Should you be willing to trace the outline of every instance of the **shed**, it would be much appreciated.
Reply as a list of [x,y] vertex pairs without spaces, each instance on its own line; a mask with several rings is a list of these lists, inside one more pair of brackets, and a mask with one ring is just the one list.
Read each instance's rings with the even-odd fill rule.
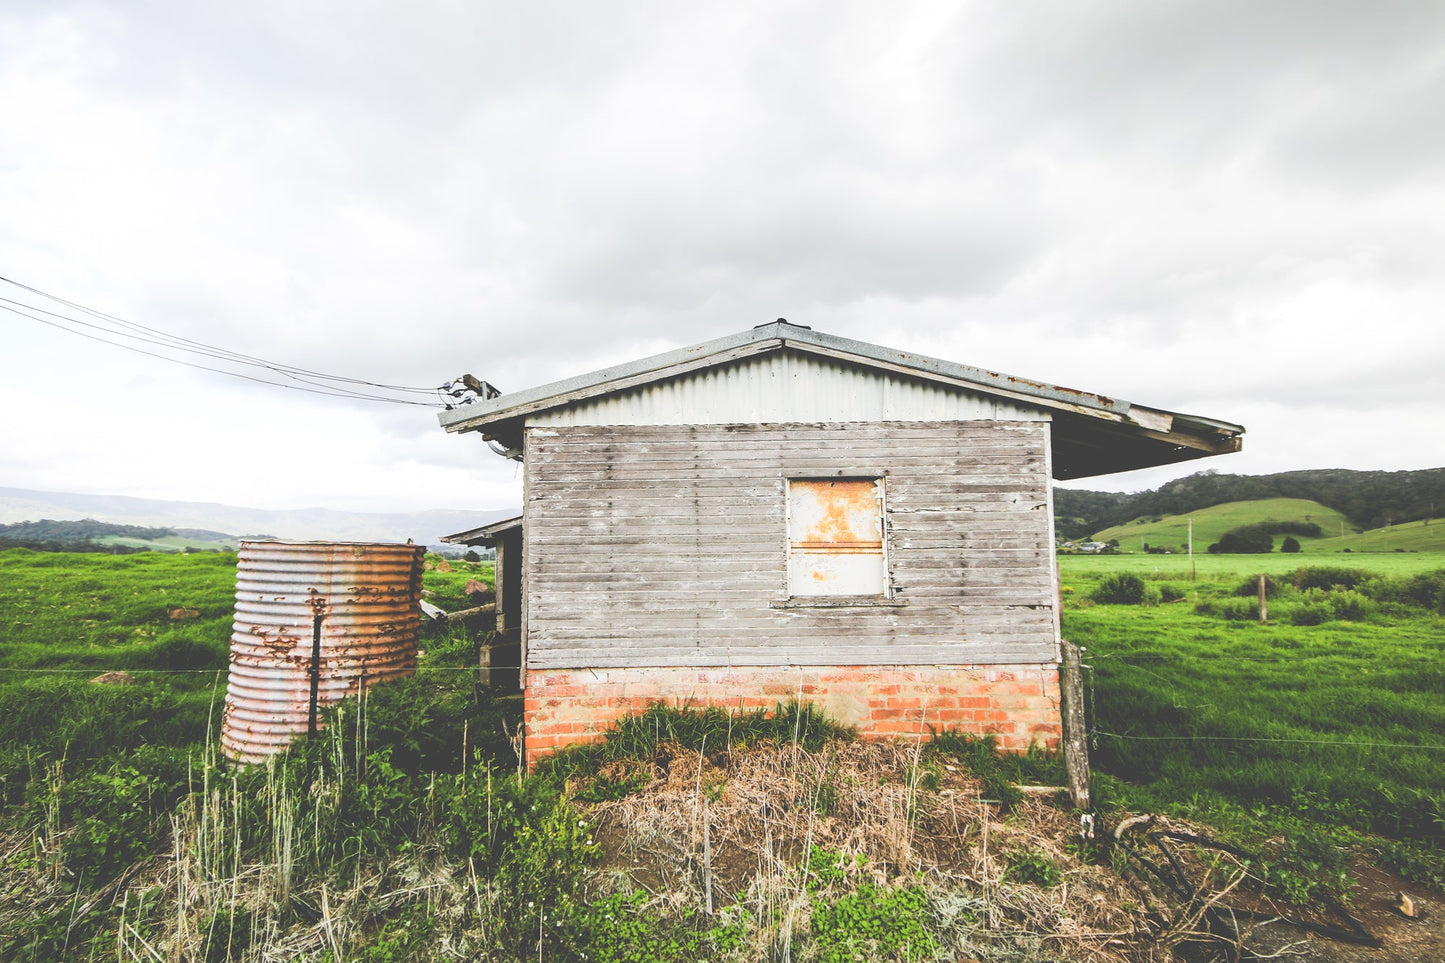
[[[495,635],[480,651],[479,682],[487,687],[507,689],[511,686],[500,680],[517,678],[515,671],[520,664],[522,516],[517,516],[442,537],[444,543],[495,548]],[[511,575],[503,579],[503,572]]]
[[543,386],[475,401],[441,414],[447,432],[477,432],[494,450],[523,462],[524,509],[498,565],[498,598],[516,592],[528,758],[600,735],[615,719],[659,701],[753,709],[801,697],[866,735],[922,737],[933,727],[997,733],[1003,747],[1020,750],[1059,739],[1059,583],[1054,551],[1051,479],[1080,478],[1238,451],[1243,427],[1046,384],[829,335],[780,320],[742,333]]

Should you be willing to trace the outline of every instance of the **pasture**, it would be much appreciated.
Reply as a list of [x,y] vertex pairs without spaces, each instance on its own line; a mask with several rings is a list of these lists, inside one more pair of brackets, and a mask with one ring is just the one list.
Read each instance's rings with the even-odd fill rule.
[[[19,960],[165,958],[159,947],[197,958],[436,959],[446,945],[480,959],[515,960],[541,946],[547,959],[658,959],[777,959],[786,945],[819,958],[918,958],[916,950],[1021,960],[1059,959],[1058,925],[1136,934],[1114,949],[1078,944],[1089,959],[1145,959],[1181,934],[1139,918],[1089,916],[1128,901],[1105,853],[1070,842],[1077,820],[1050,800],[1022,800],[1012,783],[1059,782],[1058,757],[1043,753],[997,761],[987,744],[949,734],[926,752],[855,744],[806,706],[769,719],[654,711],[596,749],[557,757],[539,775],[522,778],[510,742],[519,710],[471,686],[477,639],[431,630],[420,674],[332,712],[326,734],[272,765],[236,771],[215,758],[235,577],[235,555],[78,555],[0,551],[0,868],[14,883],[0,898],[0,955]],[[1267,892],[1298,902],[1350,894],[1349,862],[1362,854],[1437,889],[1445,884],[1445,709],[1445,622],[1445,556],[1395,552],[1330,556],[1360,571],[1299,577],[1307,556],[1199,556],[1124,555],[1061,557],[1064,635],[1085,648],[1097,799],[1106,822],[1131,811],[1170,812],[1269,856],[1251,870]],[[782,833],[789,860],[766,865],[748,854],[714,915],[704,915],[697,814],[709,808],[744,841]],[[423,577],[434,602],[460,609],[467,578],[490,579],[490,563],[452,563]],[[654,896],[614,887],[655,844]],[[1096,601],[1127,575],[1137,575],[1138,605]],[[1270,623],[1259,624],[1252,592],[1260,572],[1271,576]],[[913,846],[967,861],[907,869]],[[1008,813],[956,809],[985,795],[1020,807]],[[651,830],[590,829],[623,811]],[[112,669],[133,674],[133,684],[103,686],[89,680]],[[1029,928],[985,926],[990,912]],[[719,834],[710,842],[721,859],[730,844]]]
[[[1061,557],[1064,635],[1087,650],[1083,661],[1092,666],[1093,761],[1115,803],[1141,809],[1162,809],[1257,833],[1325,834],[1352,841],[1371,834],[1378,853],[1439,888],[1445,880],[1445,701],[1445,608],[1441,608],[1445,555],[1392,553],[1333,556],[1334,575],[1299,579],[1300,566],[1314,560],[1299,556],[1207,556],[1198,559],[1198,580],[1191,580],[1187,559],[1155,556]],[[1123,572],[1141,576],[1148,596],[1143,604],[1101,604],[1093,600],[1105,581]],[[1258,622],[1257,575],[1270,575],[1269,622]]]

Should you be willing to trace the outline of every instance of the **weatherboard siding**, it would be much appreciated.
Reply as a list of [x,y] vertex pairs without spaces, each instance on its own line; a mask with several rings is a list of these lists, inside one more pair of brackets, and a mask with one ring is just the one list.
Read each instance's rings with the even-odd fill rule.
[[[1051,527],[1048,509],[1048,423],[1035,421],[966,420],[949,422],[639,426],[544,426],[527,429],[525,579],[527,665],[531,670],[592,667],[1017,664],[1055,662],[1057,652]],[[787,478],[884,478],[888,596],[881,604],[832,608],[792,607],[787,594]]]

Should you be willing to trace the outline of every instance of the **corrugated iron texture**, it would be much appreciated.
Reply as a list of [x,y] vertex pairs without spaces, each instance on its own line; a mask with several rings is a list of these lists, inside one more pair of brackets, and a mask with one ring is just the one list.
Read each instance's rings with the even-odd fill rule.
[[1046,412],[932,382],[805,355],[781,352],[695,372],[684,376],[529,416],[527,424],[536,427],[627,424],[644,425],[900,421],[1049,420]]
[[319,619],[318,705],[325,707],[381,680],[413,673],[416,663],[423,546],[387,544],[243,541],[240,548],[230,664],[222,739],[223,752],[235,762],[252,763],[285,749],[296,735],[307,732],[311,698],[314,636]]
[[789,596],[883,596],[887,586],[883,536],[883,483],[881,479],[791,479],[788,484],[789,571]]

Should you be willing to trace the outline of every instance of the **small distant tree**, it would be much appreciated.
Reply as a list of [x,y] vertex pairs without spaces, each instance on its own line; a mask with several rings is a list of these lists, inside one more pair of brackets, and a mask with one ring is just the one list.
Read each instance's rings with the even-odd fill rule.
[[478,562],[482,559],[475,550],[469,550],[464,554],[463,559],[468,562]]
[[1298,553],[1302,550],[1299,541],[1292,536],[1286,536],[1281,544],[1280,551],[1283,553]]

